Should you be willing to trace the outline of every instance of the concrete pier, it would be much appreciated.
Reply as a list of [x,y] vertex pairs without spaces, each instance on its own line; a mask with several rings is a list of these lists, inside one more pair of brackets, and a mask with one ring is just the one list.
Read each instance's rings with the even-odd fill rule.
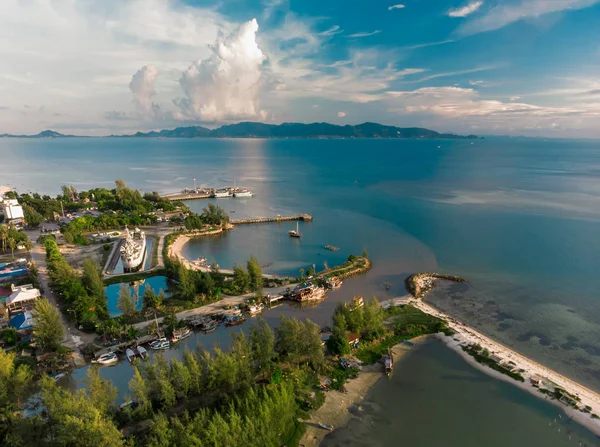
[[284,216],[278,215],[274,217],[248,218],[250,219],[231,219],[230,223],[234,225],[264,223],[273,222],[294,221],[298,221],[311,222],[313,219],[312,215],[304,213],[298,215],[288,216]]

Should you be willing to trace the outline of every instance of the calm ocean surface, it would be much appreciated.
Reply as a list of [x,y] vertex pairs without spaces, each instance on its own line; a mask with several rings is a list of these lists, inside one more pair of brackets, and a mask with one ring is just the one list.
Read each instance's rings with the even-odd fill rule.
[[[1,173],[0,182],[27,191],[58,194],[61,184],[70,183],[80,190],[100,186],[112,188],[117,177],[145,191],[173,192],[192,185],[217,186],[236,183],[251,188],[257,195],[250,199],[225,199],[217,202],[235,218],[307,212],[314,216],[314,222],[300,225],[305,238],[299,241],[286,237],[292,223],[240,227],[222,236],[191,243],[185,250],[185,256],[214,258],[223,269],[255,255],[268,273],[293,274],[314,264],[320,270],[366,248],[375,265],[370,274],[350,280],[317,308],[297,309],[285,305],[266,314],[273,322],[280,314],[306,316],[322,324],[328,321],[335,303],[356,295],[385,297],[405,295],[403,280],[410,273],[431,269],[467,277],[469,286],[436,291],[428,298],[436,305],[512,347],[593,388],[600,391],[600,275],[596,272],[600,261],[600,143],[596,141],[493,138],[475,141],[423,140],[237,140],[79,139],[55,140],[0,140]],[[128,365],[105,369],[110,377],[125,384],[129,378]],[[218,340],[225,344],[229,335],[218,332],[202,339],[207,346]],[[192,201],[188,205],[199,212],[207,201]],[[336,254],[321,248],[328,243],[341,248]],[[389,293],[382,287],[385,282],[393,284]]]

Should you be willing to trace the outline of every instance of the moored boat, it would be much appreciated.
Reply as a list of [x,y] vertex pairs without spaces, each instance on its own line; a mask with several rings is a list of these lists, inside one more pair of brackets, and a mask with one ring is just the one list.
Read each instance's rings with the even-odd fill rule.
[[154,350],[164,350],[169,349],[170,345],[170,344],[166,339],[163,341],[158,342],[150,345],[150,348]]
[[230,190],[226,188],[221,188],[223,189],[218,189],[213,191],[212,196],[214,198],[228,198],[232,197],[232,194]]
[[139,346],[136,348],[139,356],[143,359],[147,359],[148,355],[148,353],[146,349],[142,346]]
[[149,347],[152,349],[156,349],[155,347],[164,342],[166,342],[168,343],[167,339],[165,337],[161,337],[161,338],[156,339],[151,342],[150,341]]
[[118,357],[115,353],[111,352],[109,353],[103,354],[96,359],[92,360],[92,363],[96,363],[104,365],[109,365],[114,364],[118,362]]
[[251,191],[247,189],[241,189],[237,188],[239,189],[234,190],[233,195],[234,197],[239,198],[252,197],[253,195],[252,191]]
[[217,321],[213,320],[209,320],[204,322],[203,322],[200,328],[203,332],[208,333],[215,331],[218,325]]
[[264,306],[261,302],[260,304],[249,305],[248,310],[249,315],[253,316],[256,315],[264,310]]
[[186,328],[181,329],[173,331],[173,336],[171,340],[172,343],[175,343],[187,338],[191,335],[191,333],[190,329],[186,327]]
[[129,348],[126,351],[126,356],[128,361],[131,363],[135,360],[136,356],[133,350]]
[[232,326],[237,325],[243,323],[246,319],[246,317],[242,315],[232,315],[225,318],[224,323],[227,326]]
[[393,357],[390,351],[388,351],[388,353],[385,358],[384,361],[385,372],[387,376],[390,376],[392,372],[393,368]]
[[131,231],[125,226],[125,239],[120,248],[121,259],[122,259],[124,270],[125,273],[136,271],[142,266],[146,252],[146,241],[145,232],[137,228]]
[[293,229],[288,231],[288,235],[291,237],[300,238],[302,237],[302,233],[299,230],[299,225],[297,221],[296,228],[294,231]]

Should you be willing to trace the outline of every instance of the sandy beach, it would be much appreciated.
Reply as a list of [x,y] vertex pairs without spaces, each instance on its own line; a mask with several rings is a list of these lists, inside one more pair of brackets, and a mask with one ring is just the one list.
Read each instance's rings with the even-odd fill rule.
[[[306,430],[299,443],[300,446],[311,447],[318,446],[321,442],[330,432],[317,424],[322,423],[332,425],[335,430],[348,424],[353,416],[351,412],[352,408],[364,400],[368,392],[381,378],[385,378],[384,369],[380,362],[373,365],[364,366],[360,371],[358,377],[347,382],[345,386],[347,393],[332,390],[326,393],[325,401],[321,407],[311,414],[311,418],[304,421],[306,425]],[[391,349],[395,363],[412,349],[405,344],[398,344]],[[412,341],[416,344],[424,341],[426,337],[418,337]]]
[[[600,419],[593,419],[591,413],[600,414],[600,395],[586,387],[540,364],[497,342],[430,305],[422,300],[411,298],[402,302],[412,305],[429,314],[443,319],[448,322],[448,326],[457,333],[451,337],[441,336],[442,340],[451,348],[455,350],[469,362],[484,372],[502,380],[506,380],[544,399],[548,398],[532,385],[531,379],[540,379],[546,388],[557,386],[580,399],[579,403],[580,407],[588,406],[592,408],[589,414],[574,409],[555,400],[552,401],[565,410],[569,416],[595,433],[600,436]],[[524,370],[520,374],[525,378],[525,382],[519,382],[508,377],[478,363],[469,355],[462,350],[462,346],[467,346],[473,344],[478,344],[489,351],[490,355],[499,358],[499,363],[513,362],[515,369]]]

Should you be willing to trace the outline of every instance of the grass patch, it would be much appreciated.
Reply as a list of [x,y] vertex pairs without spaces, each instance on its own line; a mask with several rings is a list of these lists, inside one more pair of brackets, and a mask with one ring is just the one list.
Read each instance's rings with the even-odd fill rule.
[[504,368],[499,364],[488,356],[483,354],[477,349],[472,345],[467,346],[462,346],[463,351],[467,352],[470,355],[479,363],[487,366],[496,371],[506,375],[518,381],[523,382],[525,381],[524,377],[518,373],[512,372]]
[[299,446],[300,441],[306,430],[306,424],[300,422],[296,420],[294,422],[294,429],[291,433],[284,441],[282,445],[293,447]]

